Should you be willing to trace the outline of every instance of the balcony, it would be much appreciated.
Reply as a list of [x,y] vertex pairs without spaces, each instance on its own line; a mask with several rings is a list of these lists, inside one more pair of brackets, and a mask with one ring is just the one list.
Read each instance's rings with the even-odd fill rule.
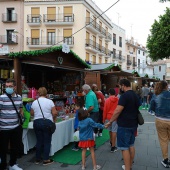
[[132,61],[128,59],[127,60],[127,64],[129,67],[132,63]]
[[106,36],[106,30],[102,27],[100,27],[100,32],[99,37],[101,38],[105,38]]
[[137,66],[137,62],[133,62],[133,67],[136,67]]
[[27,22],[29,26],[40,26],[42,21],[42,16],[40,15],[33,15],[29,14],[31,15],[27,15]]
[[7,35],[9,36],[5,35],[0,35],[0,44],[7,44],[11,45],[14,44],[18,44],[18,37],[16,34],[15,36],[12,40],[12,35]]
[[7,23],[16,23],[17,21],[17,14],[15,13],[10,14],[12,13],[3,13],[2,16],[2,22]]
[[56,46],[58,45],[59,46],[63,44],[64,43],[66,43],[71,49],[74,45],[74,37],[65,37],[57,36],[51,37],[52,36],[48,37],[39,37],[35,38],[27,37],[27,46],[30,48],[47,48],[55,45]]
[[106,48],[102,46],[99,45],[99,51],[98,55],[102,56],[106,56]]
[[44,14],[43,17],[43,21],[46,26],[60,26],[62,25],[69,26],[74,24],[74,14],[64,14],[52,15]]
[[111,51],[108,49],[106,49],[105,54],[106,52],[105,58],[110,58],[111,57],[112,51]]
[[101,35],[100,25],[94,20],[92,18],[86,17],[86,27],[87,29],[95,34],[100,34]]
[[105,41],[107,42],[111,42],[112,40],[112,35],[111,34],[107,32],[106,34]]
[[100,52],[99,44],[93,41],[94,40],[86,39],[85,49],[91,52],[96,53]]

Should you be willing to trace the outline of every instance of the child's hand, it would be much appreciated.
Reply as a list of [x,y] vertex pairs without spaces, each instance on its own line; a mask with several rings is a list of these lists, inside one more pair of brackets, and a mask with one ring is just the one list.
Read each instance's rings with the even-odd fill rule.
[[109,122],[105,124],[104,127],[107,128],[111,125],[111,122]]

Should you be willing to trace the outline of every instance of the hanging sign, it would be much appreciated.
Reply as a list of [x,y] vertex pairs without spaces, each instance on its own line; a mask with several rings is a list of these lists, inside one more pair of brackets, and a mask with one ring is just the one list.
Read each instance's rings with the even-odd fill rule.
[[3,45],[0,49],[0,55],[4,55],[9,53],[9,50],[8,45]]
[[65,43],[63,43],[62,48],[62,52],[67,53],[71,52],[70,51],[70,50],[69,46]]

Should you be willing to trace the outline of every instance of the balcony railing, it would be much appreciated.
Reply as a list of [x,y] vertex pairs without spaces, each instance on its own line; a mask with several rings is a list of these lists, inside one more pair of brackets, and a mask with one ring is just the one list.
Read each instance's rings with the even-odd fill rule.
[[18,37],[19,36],[15,35],[15,39],[16,40],[12,39],[12,35],[7,35],[9,36],[5,35],[0,35],[0,44],[18,44]]
[[2,16],[2,22],[17,22],[17,14],[15,13],[9,14],[11,13],[3,13]]
[[107,40],[111,41],[112,39],[112,35],[108,32],[106,32],[106,40]]
[[27,37],[27,45],[60,45],[64,43],[66,43],[68,45],[74,45],[74,37],[67,37],[55,36],[51,36],[49,37],[36,37],[38,38]]
[[133,67],[136,67],[137,66],[137,62],[133,62]]
[[86,17],[86,25],[89,25],[96,29],[98,32],[101,32],[100,26],[96,21],[89,17]]
[[100,51],[100,49],[99,44],[94,41],[90,39],[86,39],[86,44],[85,45],[86,47],[90,47],[98,51]]
[[127,61],[127,65],[131,65],[132,63],[132,61],[128,59]]
[[50,14],[44,14],[43,17],[43,22],[74,22],[74,14],[60,14],[56,15]]
[[99,29],[100,27],[100,33],[105,36],[106,36],[106,30],[102,27],[100,25]]
[[31,14],[27,15],[27,23],[41,23],[42,21],[42,16],[40,15],[34,15]]

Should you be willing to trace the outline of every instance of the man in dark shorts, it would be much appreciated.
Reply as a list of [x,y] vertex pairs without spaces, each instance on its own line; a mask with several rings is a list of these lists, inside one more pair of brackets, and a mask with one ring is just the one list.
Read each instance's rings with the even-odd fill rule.
[[112,122],[116,120],[117,119],[118,128],[117,133],[117,142],[118,150],[119,148],[122,152],[122,154],[124,161],[125,165],[122,166],[122,168],[126,170],[130,170],[131,169],[135,154],[135,149],[134,145],[135,139],[135,130],[136,132],[138,126],[138,122],[137,118],[138,110],[140,103],[138,97],[135,92],[131,89],[131,85],[128,79],[121,79],[119,85],[120,83],[120,89],[124,91],[124,92],[120,97],[118,104],[111,119],[110,120],[106,125],[106,127],[110,126]]

